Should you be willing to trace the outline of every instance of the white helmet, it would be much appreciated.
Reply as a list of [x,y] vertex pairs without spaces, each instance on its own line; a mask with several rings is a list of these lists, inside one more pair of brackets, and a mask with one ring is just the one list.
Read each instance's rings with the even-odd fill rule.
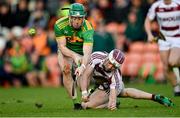
[[116,67],[119,68],[124,61],[125,57],[123,51],[122,53],[119,49],[115,49],[111,51],[108,56],[109,61]]

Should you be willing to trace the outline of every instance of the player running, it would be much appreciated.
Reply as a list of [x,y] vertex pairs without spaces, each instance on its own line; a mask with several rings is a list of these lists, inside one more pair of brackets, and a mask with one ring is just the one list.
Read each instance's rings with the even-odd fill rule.
[[[90,54],[92,53],[93,39],[93,35],[94,31],[92,26],[85,18],[86,13],[83,5],[78,3],[74,3],[73,5],[72,3],[69,9],[69,15],[68,17],[64,17],[56,21],[55,26],[54,24],[54,29],[56,37],[56,40],[58,44],[58,57],[60,68],[63,74],[63,79],[64,85],[68,93],[73,100],[75,110],[76,109],[78,109],[80,105],[79,105],[75,95],[76,93],[73,92],[74,87],[73,86],[73,80],[72,75],[74,75],[74,72],[76,76],[80,77],[84,71],[89,60]],[[73,68],[76,71],[73,72],[72,73]],[[76,66],[80,65],[79,66],[79,67]]]
[[171,83],[174,88],[174,95],[176,96],[180,96],[180,80],[179,69],[177,68],[173,68],[173,72],[171,67],[179,67],[180,65],[180,20],[180,1],[178,0],[160,0],[156,2],[150,8],[145,21],[145,29],[147,33],[148,37],[148,41],[152,42],[154,38],[154,37],[151,32],[151,26],[150,28],[151,21],[157,18],[158,23],[160,27],[160,31],[165,39],[163,41],[161,37],[158,41],[159,46],[160,54],[164,67],[164,69],[165,77],[170,80]]
[[[116,109],[117,105],[116,107],[117,102],[116,101],[117,97],[128,97],[137,99],[141,99],[152,100],[160,103],[166,106],[173,106],[173,103],[166,97],[149,93],[133,88],[124,88],[124,84],[123,83],[120,69],[119,69],[125,58],[123,53],[119,50],[118,49],[114,49],[108,54],[109,53],[99,52],[94,52],[91,56],[91,60],[82,76],[83,78],[81,82],[82,96],[82,106],[84,109],[89,108],[107,108],[111,110],[112,110]],[[93,93],[89,95],[88,90],[89,85],[90,81],[93,77],[95,79],[96,87],[97,87]]]

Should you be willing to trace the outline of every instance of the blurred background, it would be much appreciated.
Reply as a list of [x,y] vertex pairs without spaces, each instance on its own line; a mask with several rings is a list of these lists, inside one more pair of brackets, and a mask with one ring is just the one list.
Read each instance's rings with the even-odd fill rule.
[[[159,54],[157,43],[147,43],[146,36],[144,29],[144,21],[149,8],[155,0],[0,0],[0,86],[5,88],[12,87],[30,86],[33,87],[39,86],[46,87],[58,87],[62,86],[62,77],[57,58],[57,46],[53,29],[55,21],[60,18],[69,15],[67,10],[62,11],[60,8],[69,7],[71,3],[76,2],[84,4],[87,12],[87,18],[92,24],[95,30],[93,51],[104,51],[109,52],[115,48],[121,49],[126,55],[125,61],[121,68],[124,80],[128,82],[140,82],[150,84],[164,82],[163,66]],[[37,32],[35,36],[28,36],[28,30],[33,27],[35,27]],[[155,34],[158,30],[158,26],[155,20],[152,24],[152,29]]]

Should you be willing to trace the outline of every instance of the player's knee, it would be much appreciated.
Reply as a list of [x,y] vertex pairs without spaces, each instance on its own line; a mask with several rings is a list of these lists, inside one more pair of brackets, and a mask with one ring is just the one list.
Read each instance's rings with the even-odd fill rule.
[[64,73],[62,74],[69,75],[71,73],[70,64],[69,66],[68,64],[64,66],[62,72]]
[[178,66],[178,61],[179,61],[175,56],[174,58],[170,58],[169,61],[169,65],[173,67],[176,66]]
[[131,88],[125,88],[124,91],[124,95],[122,96],[127,97],[130,95]]
[[137,89],[133,88],[126,88],[126,92],[125,90],[126,94],[125,92],[126,96],[126,97],[130,97],[135,99],[139,98],[138,91]]

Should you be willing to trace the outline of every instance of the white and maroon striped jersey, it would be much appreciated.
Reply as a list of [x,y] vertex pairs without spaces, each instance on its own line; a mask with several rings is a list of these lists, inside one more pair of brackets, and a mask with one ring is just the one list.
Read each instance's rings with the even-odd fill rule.
[[93,67],[94,68],[93,75],[94,78],[100,78],[105,80],[109,85],[111,89],[116,89],[120,88],[120,86],[122,82],[122,78],[121,74],[120,69],[116,69],[115,71],[110,72],[106,72],[103,67],[103,65],[102,67],[103,63],[107,57],[108,55],[108,53],[104,52],[97,52],[99,51],[92,53],[91,56],[90,63],[89,63],[91,67]]
[[156,17],[158,21],[158,23],[160,26],[160,30],[166,38],[167,37],[178,37],[179,39],[180,35],[180,0],[172,0],[171,4],[168,4],[168,5],[164,3],[164,0],[160,0],[154,3],[153,4],[149,10],[148,15],[147,15],[150,20],[156,19],[154,18]]

